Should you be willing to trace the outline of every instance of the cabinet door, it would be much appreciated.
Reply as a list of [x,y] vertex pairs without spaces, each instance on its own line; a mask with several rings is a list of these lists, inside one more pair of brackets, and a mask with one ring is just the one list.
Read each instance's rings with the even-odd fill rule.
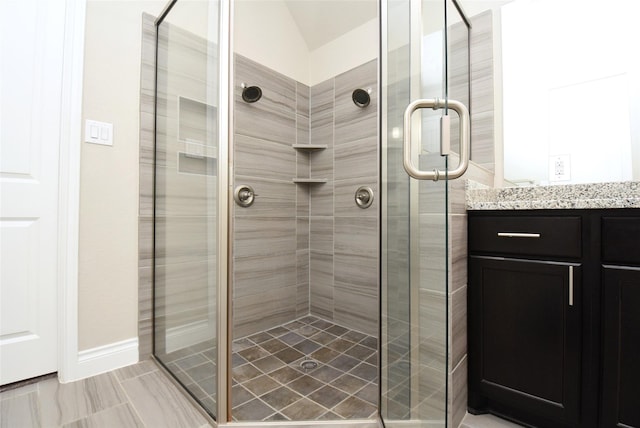
[[640,427],[640,268],[627,268],[606,266],[603,273],[603,361],[602,405],[601,427]]
[[575,426],[578,420],[580,389],[581,346],[580,267],[562,263],[479,257],[470,257],[469,304],[470,407],[478,406],[497,411],[539,426]]

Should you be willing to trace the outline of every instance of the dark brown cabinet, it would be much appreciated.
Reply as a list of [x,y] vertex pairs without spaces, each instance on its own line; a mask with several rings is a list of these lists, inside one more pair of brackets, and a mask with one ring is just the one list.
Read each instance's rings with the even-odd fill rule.
[[640,427],[640,213],[636,210],[547,210],[549,211],[497,212],[481,211],[469,213],[469,277],[468,300],[469,346],[469,411],[473,413],[491,412],[534,427]]
[[603,427],[640,427],[640,222],[637,218],[625,217],[618,218],[604,217],[602,221],[603,239],[603,264],[602,268],[603,306],[602,403],[601,419]]

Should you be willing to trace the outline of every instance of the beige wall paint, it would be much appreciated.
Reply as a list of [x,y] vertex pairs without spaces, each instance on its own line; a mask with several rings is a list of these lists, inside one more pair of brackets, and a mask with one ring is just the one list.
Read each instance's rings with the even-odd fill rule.
[[158,16],[167,0],[143,1],[87,1],[83,104],[83,118],[113,123],[113,147],[82,143],[81,159],[79,269],[79,320],[79,350],[85,350],[137,336],[138,223],[138,144],[140,64],[142,12],[147,12]]

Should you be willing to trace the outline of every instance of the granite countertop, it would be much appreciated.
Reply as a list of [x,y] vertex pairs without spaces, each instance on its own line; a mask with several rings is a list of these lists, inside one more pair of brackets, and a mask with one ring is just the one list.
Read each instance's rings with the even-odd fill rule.
[[466,204],[467,210],[516,210],[539,209],[596,209],[619,208],[640,208],[640,182],[624,182],[544,186],[500,188],[491,188],[467,179],[466,186]]

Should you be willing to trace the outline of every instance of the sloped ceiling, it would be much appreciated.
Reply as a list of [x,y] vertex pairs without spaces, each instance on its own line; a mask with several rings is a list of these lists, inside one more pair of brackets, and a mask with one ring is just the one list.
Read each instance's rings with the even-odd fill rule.
[[304,39],[310,51],[314,50],[372,19],[376,18],[378,13],[377,0],[284,0]]

